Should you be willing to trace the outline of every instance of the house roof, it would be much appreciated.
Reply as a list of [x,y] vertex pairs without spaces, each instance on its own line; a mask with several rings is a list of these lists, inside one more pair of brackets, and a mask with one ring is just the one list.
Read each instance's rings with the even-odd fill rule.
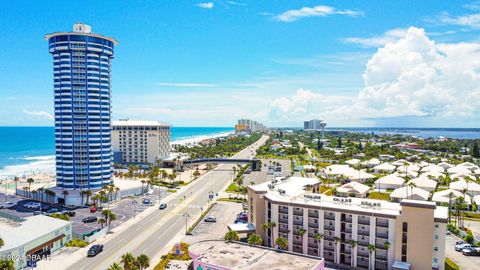
[[388,185],[388,184],[393,185],[402,185],[405,181],[406,180],[402,178],[395,174],[391,174],[380,178],[375,181],[375,184],[379,184]]
[[423,189],[415,187],[411,188],[406,186],[405,187],[401,187],[394,190],[390,195],[391,198],[405,199],[409,198],[419,200],[428,200],[430,193],[427,191]]
[[429,179],[426,177],[419,177],[414,179],[413,179],[408,182],[409,183],[413,183],[418,187],[423,188],[435,188],[437,184],[437,182],[433,180]]
[[388,171],[394,171],[396,167],[393,165],[389,163],[383,163],[378,165],[372,168],[375,170]]
[[337,192],[344,193],[352,193],[363,194],[369,190],[370,188],[370,187],[360,183],[356,182],[352,182],[345,184],[337,188]]
[[469,191],[471,191],[480,192],[480,185],[474,182],[470,182],[468,183],[464,181],[466,180],[458,180],[460,181],[451,182],[449,187],[452,189],[462,191],[460,190],[466,189]]
[[[444,203],[448,203],[450,199],[449,196],[450,193],[452,193],[452,197],[451,199],[453,204],[455,198],[459,197],[463,197],[464,195],[459,191],[451,189],[446,189],[448,190],[444,190],[437,192],[436,192],[433,194],[432,201]],[[465,202],[469,204],[471,200],[470,196],[467,194],[465,194]]]

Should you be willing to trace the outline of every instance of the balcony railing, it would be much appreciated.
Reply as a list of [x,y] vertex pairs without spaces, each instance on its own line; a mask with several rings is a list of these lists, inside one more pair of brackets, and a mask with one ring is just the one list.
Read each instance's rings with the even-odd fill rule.
[[318,213],[312,212],[309,211],[308,214],[309,217],[314,218],[318,218],[319,217],[319,213],[317,212]]
[[303,226],[303,220],[294,220],[293,223],[294,225]]
[[388,228],[389,224],[388,221],[377,221],[376,224],[376,226],[386,228]]
[[377,238],[388,239],[388,233],[378,232],[376,232],[376,236]]
[[279,213],[288,214],[288,208],[284,208],[280,207],[279,209]]
[[283,223],[288,224],[288,219],[280,218],[279,219],[279,223]]
[[287,228],[279,228],[278,230],[280,231],[278,232],[289,233],[289,229]]
[[358,230],[357,234],[358,233],[360,235],[369,235],[370,233],[370,231],[368,230]]
[[358,222],[359,224],[366,225],[370,225],[370,220],[368,219],[362,218],[364,219],[360,218],[359,217]]
[[320,224],[316,223],[308,223],[308,227],[314,228],[318,228],[318,225]]
[[370,243],[368,239],[359,239],[358,242],[359,246],[360,245],[366,246]]
[[324,217],[324,219],[333,220],[335,220],[335,215],[333,214],[325,214]]
[[303,210],[298,210],[294,209],[293,212],[294,215],[303,216]]
[[336,228],[332,225],[324,225],[324,229],[327,230],[333,230]]

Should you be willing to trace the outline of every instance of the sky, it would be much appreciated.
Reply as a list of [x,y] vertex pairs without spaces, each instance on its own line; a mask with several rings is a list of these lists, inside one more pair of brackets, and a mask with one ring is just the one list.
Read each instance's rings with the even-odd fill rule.
[[48,32],[71,31],[73,23],[80,22],[92,25],[92,32],[116,38],[119,42],[112,65],[112,107],[114,119],[125,118],[163,121],[176,126],[233,126],[238,118],[250,118],[274,127],[300,127],[305,119],[323,119],[331,127],[479,127],[480,119],[480,1],[392,1],[380,0],[358,1],[299,1],[283,0],[261,1],[182,1],[174,0],[152,1],[50,1],[19,1],[3,1],[0,10],[0,126],[53,126],[53,62],[43,36]]

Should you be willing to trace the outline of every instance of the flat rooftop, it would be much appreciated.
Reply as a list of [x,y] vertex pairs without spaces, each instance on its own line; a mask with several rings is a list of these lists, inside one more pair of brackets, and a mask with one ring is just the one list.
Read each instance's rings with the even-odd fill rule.
[[[8,250],[19,247],[37,239],[42,237],[47,234],[71,224],[71,222],[58,219],[42,215],[37,215],[24,218],[24,221],[13,224],[9,222],[0,222],[0,226],[1,236],[4,241],[5,245],[0,248],[0,251]],[[0,218],[0,220],[4,220],[4,218]]]
[[232,269],[271,269],[280,270],[303,269],[314,269],[318,264],[322,263],[322,259],[318,259],[310,256],[300,255],[296,255],[285,252],[280,252],[267,248],[232,242],[226,242],[222,240],[214,240],[210,241],[205,241],[194,243],[189,246],[189,252],[199,256],[196,260],[203,262]]
[[[399,216],[402,208],[401,203],[372,199],[351,197],[345,198],[320,194],[309,191],[307,187],[318,183],[318,179],[299,177],[290,177],[286,178],[280,178],[260,184],[248,187],[255,192],[264,193],[265,198],[274,202],[287,205],[292,204],[305,205],[305,207],[328,208],[334,210],[343,211],[348,210],[363,213],[366,215],[374,214],[394,216]],[[427,204],[435,208],[434,213],[434,218],[446,219],[448,215],[447,207],[436,206],[431,202],[413,201],[418,205]]]
[[163,123],[157,121],[137,120],[115,120],[117,121],[112,121],[112,126],[130,126],[134,127],[134,126],[138,127],[149,126],[153,126],[157,127],[162,126],[170,126],[169,124]]

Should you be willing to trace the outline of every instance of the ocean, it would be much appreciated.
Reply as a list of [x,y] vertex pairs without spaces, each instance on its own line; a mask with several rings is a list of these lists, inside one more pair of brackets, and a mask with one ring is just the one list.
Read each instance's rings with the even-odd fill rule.
[[344,130],[354,132],[368,133],[372,133],[380,135],[385,134],[391,134],[389,135],[397,134],[407,136],[414,136],[420,138],[437,138],[441,136],[448,138],[457,139],[480,139],[480,128],[393,128],[377,127],[365,128],[359,127],[357,128],[327,128],[326,131],[331,130]]
[[[7,177],[18,176],[38,171],[49,171],[53,169],[54,165],[55,144],[54,139],[54,127],[0,127],[0,179]],[[171,142],[177,142],[186,141],[186,140],[224,134],[234,130],[228,127],[171,127]]]

